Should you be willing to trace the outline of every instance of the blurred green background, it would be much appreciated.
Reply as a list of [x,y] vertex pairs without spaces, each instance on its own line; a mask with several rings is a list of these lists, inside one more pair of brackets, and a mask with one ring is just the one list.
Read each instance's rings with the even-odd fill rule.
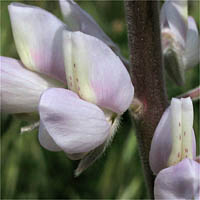
[[[109,199],[143,199],[147,198],[141,164],[139,157],[134,125],[132,125],[127,112],[123,117],[121,125],[112,143],[101,158],[91,167],[87,170],[79,177],[75,179],[73,173],[78,163],[77,161],[70,161],[63,152],[57,153],[47,151],[40,146],[37,137],[37,130],[20,135],[20,127],[28,124],[17,116],[8,115],[1,113],[1,199],[38,199],[42,198],[51,199]],[[125,21],[123,1],[82,1],[78,4],[95,18],[102,28],[119,46],[124,56],[128,57],[127,33]],[[15,58],[19,58],[14,44],[8,12],[7,7],[10,1],[1,1],[1,24],[0,45],[1,55]],[[166,75],[167,88],[169,99],[182,93],[199,85],[199,68],[196,67],[187,72],[186,83],[183,87],[177,87]],[[57,1],[20,1],[20,2],[41,7],[53,13],[61,19],[62,19]],[[199,28],[199,2],[191,1],[189,5],[189,12],[196,20]],[[199,147],[199,101],[194,103],[195,117],[194,127]]]

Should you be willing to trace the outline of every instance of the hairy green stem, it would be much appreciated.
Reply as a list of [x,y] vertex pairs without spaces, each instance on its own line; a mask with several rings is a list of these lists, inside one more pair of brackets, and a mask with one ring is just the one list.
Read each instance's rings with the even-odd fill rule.
[[152,138],[156,127],[161,117],[163,112],[167,106],[167,99],[163,74],[163,61],[161,47],[159,12],[159,1],[137,1],[125,1],[125,9],[128,27],[128,33],[130,56],[130,66],[129,70],[135,90],[135,98],[131,107],[131,113],[134,123],[135,121],[137,132],[137,137],[139,145],[140,154],[144,170],[144,174],[150,196],[153,200],[154,196],[153,193],[154,177],[149,165],[149,154]]

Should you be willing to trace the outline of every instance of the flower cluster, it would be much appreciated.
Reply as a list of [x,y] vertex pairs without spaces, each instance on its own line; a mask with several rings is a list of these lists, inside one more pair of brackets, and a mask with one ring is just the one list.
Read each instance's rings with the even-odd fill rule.
[[[200,164],[199,159],[196,155],[196,141],[193,126],[193,108],[192,101],[189,97],[180,99],[172,98],[170,105],[163,114],[153,136],[149,158],[150,166],[156,177],[154,185],[154,191],[155,199],[200,199]],[[162,5],[160,20],[161,18],[161,23],[162,45],[165,62],[165,68],[169,75],[176,84],[181,85],[185,83],[185,70],[198,64],[199,60],[199,38],[197,26],[193,18],[188,15],[187,1],[176,1],[168,0]],[[197,97],[196,93],[192,95]]]
[[[170,105],[163,114],[154,134],[151,146],[149,158],[150,166],[156,176],[154,188],[154,194],[156,199],[200,199],[200,164],[196,155],[196,142],[193,127],[193,107],[191,99],[189,97],[179,99],[173,98]],[[165,68],[169,75],[177,84],[182,85],[185,80],[184,72],[199,63],[199,38],[197,26],[193,18],[188,15],[187,1],[177,1],[167,0],[162,7],[160,19],[161,19],[161,23],[162,45],[165,62]]]
[[[14,39],[20,61],[15,59],[1,56],[1,95],[2,99],[1,110],[8,113],[28,113],[37,112],[40,118],[38,139],[41,145],[46,149],[52,151],[64,151],[71,160],[81,160],[75,174],[78,175],[89,166],[102,154],[114,135],[121,115],[129,108],[134,96],[134,88],[127,70],[124,65],[128,65],[127,60],[121,56],[119,49],[92,18],[72,0],[60,0],[59,3],[65,23],[50,13],[40,8],[17,3],[12,3],[8,6]],[[196,155],[196,144],[193,126],[193,106],[190,98],[177,99],[173,98],[170,105],[163,114],[154,134],[149,157],[151,169],[157,176],[155,182],[155,199],[198,199],[200,195],[200,164],[199,159]],[[160,16],[161,22],[162,48],[165,61],[165,67],[168,73],[177,84],[183,84],[185,70],[199,63],[199,35],[194,19],[188,16],[187,9],[187,1],[176,1],[168,0],[163,5]]]

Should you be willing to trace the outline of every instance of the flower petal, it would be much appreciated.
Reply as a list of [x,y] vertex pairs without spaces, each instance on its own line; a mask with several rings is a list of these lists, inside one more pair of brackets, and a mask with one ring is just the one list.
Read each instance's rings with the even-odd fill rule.
[[72,31],[79,31],[98,38],[104,42],[109,46],[115,51],[118,53],[119,53],[119,49],[112,41],[104,32],[101,28],[90,15],[81,8],[75,1],[71,0],[59,0],[60,7],[64,18],[64,20],[69,27],[70,27]]
[[86,100],[117,113],[122,113],[126,111],[130,105],[133,98],[134,93],[134,89],[129,75],[126,69],[119,58],[114,54],[110,48],[97,38],[78,32],[68,33],[70,32],[64,32],[63,36],[64,38],[64,44],[67,43],[64,47],[65,64],[68,84],[70,89],[78,93],[80,97]]
[[0,56],[1,78],[1,109],[3,112],[14,113],[24,113],[37,111],[37,107],[39,102],[40,94],[46,89],[52,87],[63,87],[62,84],[52,79],[46,77],[34,72],[28,70],[28,69],[24,68],[23,64],[19,61],[14,59]]
[[187,2],[186,0],[180,1],[169,0],[165,2],[161,9],[160,20],[161,18],[161,27],[162,29],[167,27],[171,29],[171,30],[175,35],[178,41],[179,40],[183,47],[185,46],[187,31],[187,21],[188,13],[187,11],[188,7]]
[[54,141],[45,128],[41,120],[40,122],[39,131],[38,138],[41,145],[42,146],[46,149],[50,151],[56,151],[54,152],[61,151],[62,149],[58,147],[58,146]]
[[57,145],[62,149],[68,154],[74,154],[85,153],[90,151],[94,149],[105,141],[108,136],[110,128],[108,123],[105,118],[103,111],[96,106],[80,99],[76,94],[71,91],[64,89],[50,89],[44,92],[41,97],[39,106],[40,118],[46,129]]
[[12,29],[18,53],[24,65],[28,68],[34,71],[40,72],[52,77],[61,81],[66,82],[63,57],[62,50],[62,30],[66,29],[66,25],[60,21],[60,20],[50,13],[38,7],[30,6],[19,3],[11,3],[8,7],[11,20]]
[[168,108],[163,114],[159,123],[155,131],[152,141],[151,146],[149,159],[151,170],[156,174],[162,169],[167,167],[167,163],[169,156],[171,152],[172,143],[171,138],[171,130],[170,132],[171,126],[170,113],[170,109]]
[[199,59],[200,55],[199,53],[200,51],[199,44],[200,46],[198,30],[194,19],[192,17],[188,17],[188,30],[187,34],[186,47],[183,58],[185,58],[185,61],[186,69],[192,67],[193,67],[199,63]]
[[200,164],[197,162],[190,159],[185,159],[181,161],[181,162],[174,166],[172,166],[161,171],[157,176],[155,180],[154,192],[155,198],[156,199],[200,199],[200,176],[199,178],[200,170]]
[[[182,143],[182,158],[189,158],[194,159],[196,156],[196,140],[194,145],[193,144],[193,138],[195,138],[193,134],[192,135],[193,129],[193,122],[194,118],[193,113],[193,106],[192,101],[190,97],[186,98],[181,98],[182,106]],[[195,153],[194,150],[193,145],[195,148]]]

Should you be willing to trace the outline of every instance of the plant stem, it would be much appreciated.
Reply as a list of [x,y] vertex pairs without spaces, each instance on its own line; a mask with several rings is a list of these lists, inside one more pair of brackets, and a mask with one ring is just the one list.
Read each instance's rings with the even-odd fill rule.
[[154,198],[153,191],[154,177],[149,165],[149,154],[152,138],[156,127],[164,111],[168,104],[163,74],[163,61],[161,47],[159,12],[159,1],[137,1],[125,1],[125,9],[128,27],[128,34],[130,54],[130,68],[129,70],[135,90],[135,98],[130,109],[132,117],[136,125],[137,133],[137,137],[139,145],[139,149],[144,171],[145,178],[149,192],[150,198]]

